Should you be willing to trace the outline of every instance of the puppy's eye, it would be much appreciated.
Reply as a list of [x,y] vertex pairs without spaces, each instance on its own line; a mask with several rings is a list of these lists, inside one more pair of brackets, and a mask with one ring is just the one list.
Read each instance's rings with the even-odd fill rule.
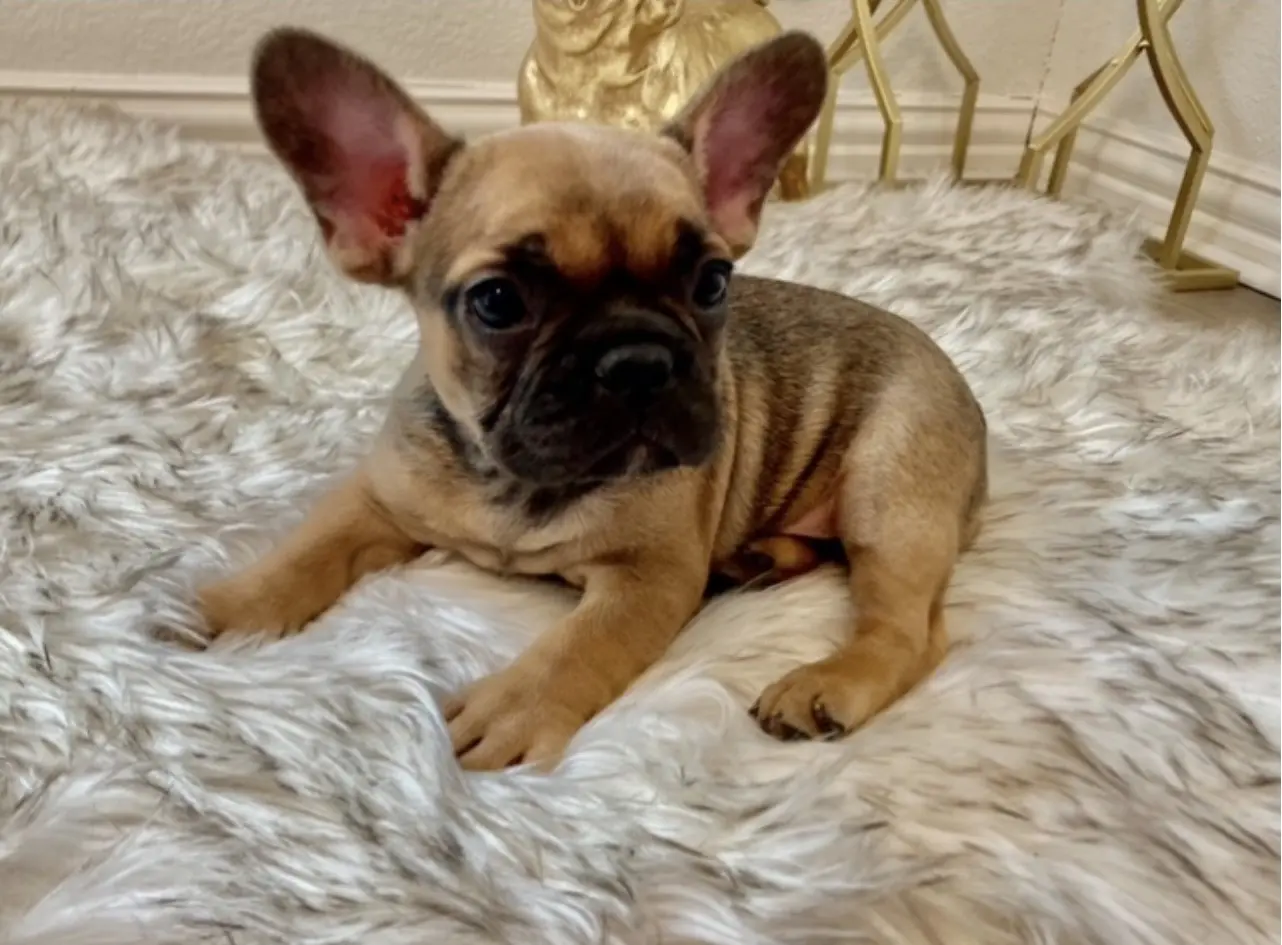
[[512,280],[501,277],[490,277],[476,282],[465,290],[463,304],[470,314],[488,328],[498,330],[512,327],[524,319],[527,311],[521,292]]
[[692,295],[692,300],[697,307],[706,310],[718,308],[726,301],[732,269],[731,264],[723,260],[711,260],[704,264],[698,274]]

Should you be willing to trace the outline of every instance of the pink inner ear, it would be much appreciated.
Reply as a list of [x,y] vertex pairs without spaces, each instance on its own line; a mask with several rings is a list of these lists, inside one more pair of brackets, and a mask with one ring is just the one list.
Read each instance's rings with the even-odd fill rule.
[[769,134],[774,125],[770,111],[769,90],[752,90],[757,93],[729,95],[720,106],[709,109],[702,134],[696,134],[703,166],[705,199],[716,226],[733,245],[751,243],[755,236],[757,212],[772,184],[779,157],[777,144]]
[[724,109],[712,111],[704,140],[704,159],[706,163],[706,198],[711,206],[743,199],[744,191],[754,186],[756,176],[754,172],[768,146],[768,140],[753,115],[747,108],[733,104]]
[[395,107],[373,95],[352,95],[350,91],[340,91],[320,103],[324,114],[318,125],[329,144],[323,183],[318,181],[318,204],[334,218],[352,220],[360,230],[372,225],[382,236],[395,239],[403,236],[409,222],[422,216],[426,209],[426,202],[409,191],[409,163],[412,157],[405,136],[398,134],[398,115]]
[[408,187],[407,162],[394,159],[372,163],[366,179],[353,181],[353,202],[357,207],[370,208],[368,214],[371,221],[383,235],[394,238],[402,237],[410,221],[420,218],[426,210],[426,202],[411,195]]

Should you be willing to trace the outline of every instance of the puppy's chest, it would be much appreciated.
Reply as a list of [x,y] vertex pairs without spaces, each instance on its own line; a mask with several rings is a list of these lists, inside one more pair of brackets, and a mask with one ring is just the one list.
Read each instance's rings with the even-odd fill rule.
[[530,525],[495,509],[480,508],[467,515],[452,515],[447,518],[435,517],[424,524],[435,540],[430,543],[455,551],[479,567],[500,573],[534,575],[565,574],[584,558],[580,533],[561,520],[547,525]]
[[502,495],[485,485],[419,469],[409,470],[402,461],[384,462],[373,476],[378,499],[405,534],[426,545],[453,551],[478,566],[498,573],[565,576],[595,551],[593,522],[600,517],[599,503],[590,499],[575,503],[572,510],[559,515],[540,515],[537,502],[532,515],[528,496]]

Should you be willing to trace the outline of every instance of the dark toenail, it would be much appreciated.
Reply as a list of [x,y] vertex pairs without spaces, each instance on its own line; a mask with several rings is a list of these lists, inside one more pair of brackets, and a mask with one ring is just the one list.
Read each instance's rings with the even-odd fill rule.
[[820,733],[827,737],[837,737],[845,734],[846,730],[842,725],[831,718],[823,704],[816,699],[812,706],[812,715]]
[[760,701],[759,699],[752,704],[752,705],[748,710],[749,715],[753,718],[756,719],[760,710]]
[[781,722],[779,737],[785,741],[794,741],[805,740],[809,738],[807,734],[801,730],[785,722]]

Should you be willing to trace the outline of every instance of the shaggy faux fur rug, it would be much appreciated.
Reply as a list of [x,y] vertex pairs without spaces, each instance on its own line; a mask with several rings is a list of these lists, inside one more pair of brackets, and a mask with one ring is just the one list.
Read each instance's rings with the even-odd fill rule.
[[745,710],[766,682],[831,648],[849,617],[843,582],[834,571],[713,603],[656,669],[583,732],[556,774],[461,775],[448,750],[435,697],[508,659],[571,603],[565,592],[435,561],[369,581],[311,632],[276,645],[193,655],[152,640],[153,629],[190,624],[189,589],[197,577],[244,559],[362,451],[413,342],[413,321],[394,296],[340,282],[318,254],[312,224],[279,171],[107,115],[6,105],[0,116],[0,939],[10,945],[162,943],[616,943],[994,945],[1017,943],[1272,943],[1279,939],[1279,338],[1276,326],[1187,321],[1160,315],[1132,233],[1096,212],[1001,190],[952,190],[941,184],[886,196],[845,188],[803,206],[772,207],[765,238],[746,268],[836,288],[905,313],[931,332],[964,368],[991,418],[995,473],[987,529],[957,573],[949,611],[955,647],[939,674],[847,742],[778,744],[759,732]]

